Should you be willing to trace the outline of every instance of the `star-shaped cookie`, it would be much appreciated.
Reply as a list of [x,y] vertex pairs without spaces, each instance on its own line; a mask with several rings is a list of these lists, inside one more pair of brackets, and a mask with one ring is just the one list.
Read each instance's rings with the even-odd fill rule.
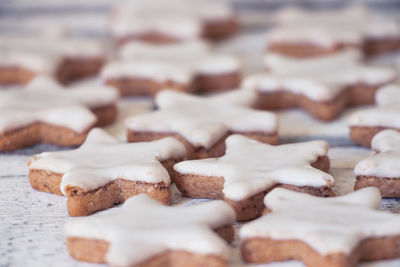
[[170,203],[170,191],[169,186],[171,181],[169,173],[172,173],[172,165],[185,158],[186,153],[184,145],[177,140],[170,137],[155,141],[130,144],[122,143],[100,129],[91,130],[85,142],[80,148],[68,151],[46,152],[36,155],[28,162],[29,170],[29,177],[32,187],[41,191],[54,193],[68,197],[68,211],[71,216],[79,216],[88,215],[96,211],[112,207],[116,204],[123,202],[131,196],[141,193],[145,193],[164,203]]
[[331,188],[334,183],[333,177],[324,171],[329,171],[328,144],[324,141],[315,141],[275,146],[264,144],[241,135],[231,135],[226,140],[226,154],[219,158],[214,158],[179,162],[173,167],[176,172],[174,180],[179,190],[187,197],[194,198],[224,199],[235,209],[238,220],[248,220],[260,216],[264,208],[262,201],[263,197],[274,187],[279,186],[316,195],[329,196],[335,195]]
[[321,198],[280,188],[275,189],[266,196],[264,202],[268,210],[267,214],[262,217],[243,226],[240,230],[241,248],[242,256],[247,262],[262,263],[290,260],[300,260],[308,266],[332,266],[336,267],[355,266],[358,261],[363,260],[369,261],[394,258],[400,258],[400,250],[398,244],[400,240],[400,215],[378,210],[381,199],[379,192],[376,188],[369,187],[344,196],[329,198]]
[[67,246],[71,256],[78,260],[94,262],[106,262],[114,266],[174,266],[175,262],[180,262],[187,266],[227,266],[228,247],[222,238],[229,242],[232,240],[234,232],[232,226],[235,220],[234,211],[225,203],[221,201],[214,201],[188,207],[174,206],[175,207],[165,206],[145,195],[138,195],[127,200],[120,209],[116,209],[113,214],[98,214],[88,217],[71,219],[66,225]]
[[215,40],[220,40],[230,36],[238,30],[238,19],[236,14],[231,6],[225,2],[215,1],[192,1],[170,0],[166,1],[154,0],[150,2],[146,1],[138,1],[114,4],[111,13],[111,20],[110,29],[112,37],[120,44],[124,43],[130,40],[142,40],[148,42],[162,44],[185,42],[195,39],[204,38]]
[[256,94],[248,90],[235,90],[230,92],[209,97],[200,97],[169,90],[165,90],[158,94],[156,98],[156,103],[159,109],[150,113],[132,117],[127,120],[128,136],[128,141],[132,142],[157,139],[166,136],[174,136],[181,140],[186,146],[189,158],[200,158],[222,156],[225,150],[224,139],[232,133],[240,133],[267,143],[277,144],[277,118],[275,114],[264,111],[257,111],[250,108],[256,99]]
[[[279,37],[278,41],[282,41],[286,44],[292,44],[291,51],[281,47],[280,52],[303,52],[299,55],[307,56],[303,51],[311,48],[312,45],[319,47],[318,54],[346,49],[358,49],[362,48],[363,52],[366,56],[370,56],[399,49],[400,39],[400,33],[399,26],[396,20],[389,16],[370,10],[364,5],[357,4],[348,6],[342,9],[338,9],[319,11],[291,7],[282,9],[277,12],[274,17],[274,22],[279,25],[278,30]],[[315,32],[306,32],[309,27],[315,28]],[[285,31],[287,27],[294,28],[292,31]],[[337,45],[339,40],[342,40],[342,45]],[[292,32],[295,28],[297,32]]]
[[380,191],[382,196],[386,198],[400,198],[400,171],[399,167],[400,157],[400,132],[393,130],[384,130],[373,137],[372,142],[372,149],[376,151],[377,154],[363,160],[356,165],[354,172],[355,178],[356,176],[355,190],[369,186],[376,186]]
[[[237,88],[240,84],[240,79],[241,65],[239,59],[235,56],[211,50],[211,45],[199,40],[185,42],[160,45],[137,41],[128,43],[120,49],[120,56],[124,61],[128,61],[131,64],[119,64],[119,71],[114,71],[114,73],[107,72],[107,68],[110,68],[117,63],[106,66],[103,73],[106,80],[116,78],[126,77],[138,78],[143,77],[154,81],[171,80],[185,84],[190,84],[190,88],[199,93],[208,93]],[[151,61],[157,71],[143,72]],[[169,68],[160,68],[167,63]],[[178,77],[185,77],[185,79],[178,79]]]
[[349,120],[350,132],[350,138],[356,143],[366,147],[370,147],[372,138],[379,132],[386,129],[392,129],[400,131],[400,86],[396,84],[392,84],[383,87],[378,90],[375,96],[375,101],[377,106],[370,108],[363,109],[352,114]]
[[72,38],[64,33],[58,32],[50,34],[44,32],[31,36],[25,35],[21,37],[13,36],[0,36],[0,84],[6,85],[13,84],[25,84],[38,75],[47,75],[51,76],[59,82],[63,84],[68,83],[86,77],[92,76],[98,73],[102,66],[105,60],[105,48],[98,40],[87,38]]
[[257,91],[259,96],[257,103],[257,108],[270,110],[294,108],[298,106],[316,118],[324,120],[331,120],[337,118],[347,106],[374,104],[374,95],[378,88],[393,81],[396,76],[395,71],[389,68],[363,65],[358,61],[357,53],[344,52],[336,55],[321,57],[310,59],[294,59],[283,56],[270,54],[265,57],[265,62],[270,73],[253,74],[247,77],[243,82],[243,87]]
[[0,151],[7,151],[17,149],[42,142],[55,144],[63,146],[73,146],[80,145],[85,139],[88,131],[95,125],[104,125],[113,122],[117,114],[116,103],[118,96],[117,91],[113,88],[101,86],[95,87],[76,87],[66,90],[49,78],[42,76],[34,79],[25,89],[5,90],[0,92]]

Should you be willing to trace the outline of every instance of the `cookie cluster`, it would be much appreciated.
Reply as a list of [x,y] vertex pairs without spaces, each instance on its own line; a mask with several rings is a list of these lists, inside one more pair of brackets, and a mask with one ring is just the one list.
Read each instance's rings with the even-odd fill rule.
[[[254,72],[244,68],[242,54],[229,51],[216,41],[234,42],[227,39],[239,31],[239,16],[228,3],[207,1],[155,0],[141,1],[113,5],[110,16],[108,42],[74,37],[68,34],[40,35],[33,38],[0,37],[0,152],[13,151],[41,143],[46,143],[69,148],[35,155],[28,161],[29,179],[33,189],[66,197],[68,214],[72,217],[65,226],[66,244],[70,255],[77,260],[121,266],[228,266],[230,258],[230,243],[236,238],[240,244],[242,260],[251,263],[267,263],[297,259],[310,267],[330,266],[339,267],[355,266],[359,261],[400,258],[400,215],[378,210],[382,198],[400,198],[400,86],[395,84],[398,75],[395,69],[368,63],[372,56],[400,49],[400,31],[395,21],[380,16],[361,6],[351,6],[335,11],[312,11],[290,8],[276,12],[266,38],[266,50],[258,62],[263,67]],[[355,107],[359,108],[349,118],[349,136],[355,143],[372,149],[377,153],[357,163],[354,172],[354,192],[336,197],[335,176],[330,174],[329,143],[323,140],[279,144],[279,110],[298,108],[327,124]],[[123,102],[133,106],[143,96],[153,103],[154,110],[122,118],[118,108]],[[120,140],[101,127],[119,124],[123,120],[126,139]],[[196,205],[176,205],[176,194],[189,199],[207,199]],[[51,43],[50,49],[43,49],[43,43]]]

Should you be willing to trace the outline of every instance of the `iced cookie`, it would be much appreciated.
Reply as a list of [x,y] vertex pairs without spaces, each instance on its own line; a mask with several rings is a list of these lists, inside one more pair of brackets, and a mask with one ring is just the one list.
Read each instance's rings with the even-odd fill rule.
[[[105,82],[118,88],[124,93],[132,95],[136,94],[137,92],[150,95],[155,93],[151,84],[158,84],[157,88],[161,88],[165,87],[168,79],[172,81],[179,73],[186,79],[182,82],[188,88],[192,88],[195,92],[205,93],[237,88],[240,84],[241,72],[241,65],[238,58],[234,56],[226,54],[218,53],[212,50],[211,46],[203,41],[197,40],[181,43],[165,44],[161,45],[148,43],[139,41],[131,41],[124,45],[120,50],[120,59],[130,62],[130,64],[120,64],[120,74],[116,73],[112,75],[107,74],[107,69],[119,63],[112,63],[106,66],[103,78]],[[144,72],[150,61],[156,66],[152,68],[159,69],[156,62],[160,62],[160,67],[165,63],[172,65],[170,67],[165,67],[163,72]],[[143,83],[145,79],[149,80],[147,84]],[[161,78],[165,75],[165,79]]]
[[229,242],[233,239],[234,231],[232,225],[235,220],[234,211],[225,203],[221,201],[215,201],[188,207],[174,206],[165,206],[145,195],[138,195],[127,200],[120,209],[115,209],[113,214],[98,214],[83,218],[74,218],[67,222],[65,229],[67,240],[67,247],[71,256],[77,260],[100,263],[107,263],[113,266],[194,266],[227,266],[227,260],[229,249],[225,241]]
[[250,108],[254,103],[256,99],[256,94],[249,90],[237,90],[209,97],[200,97],[169,90],[166,90],[159,93],[155,100],[159,110],[145,114],[131,117],[127,119],[126,123],[128,130],[128,141],[132,142],[153,140],[168,136],[174,136],[183,142],[187,149],[189,158],[196,158],[217,157],[223,155],[225,151],[225,138],[233,133],[239,133],[255,139],[265,143],[276,144],[278,139],[277,130],[277,118],[275,114],[264,111],[257,111]]
[[108,63],[102,70],[100,75],[105,84],[117,88],[122,96],[136,96],[145,95],[154,96],[160,91],[165,88],[169,88],[173,90],[185,92],[191,92],[194,90],[191,86],[192,78],[192,74],[189,69],[170,63],[151,60],[143,60],[139,61],[119,61]]
[[362,49],[362,33],[344,28],[325,27],[317,24],[315,25],[293,25],[273,28],[267,35],[268,48],[268,52],[275,53],[297,58],[302,58],[317,57],[337,53],[349,49]]
[[290,260],[299,260],[309,267],[315,267],[326,266],[335,267],[356,266],[359,261],[371,261],[395,258],[400,258],[399,244],[400,240],[400,215],[378,210],[381,199],[379,192],[376,188],[366,188],[347,195],[333,198],[322,198],[278,188],[268,194],[264,200],[268,213],[262,217],[245,225],[240,229],[241,249],[242,256],[245,261],[253,263],[266,263]]
[[100,129],[93,129],[82,146],[75,150],[55,152],[46,152],[36,155],[28,162],[29,170],[29,177],[32,187],[41,191],[68,196],[67,206],[69,215],[74,216],[85,216],[97,211],[109,208],[137,194],[144,193],[161,202],[167,204],[171,199],[169,186],[171,182],[169,173],[173,174],[171,166],[185,158],[186,154],[184,145],[174,138],[166,138],[151,142],[128,144],[120,142]]
[[0,151],[8,151],[17,149],[43,142],[64,146],[74,146],[79,145],[84,141],[89,130],[95,125],[102,126],[112,123],[115,119],[117,114],[116,102],[118,98],[118,93],[115,89],[103,86],[83,87],[74,87],[66,89],[47,77],[42,76],[36,78],[28,84],[26,88],[15,90],[5,90],[0,92]]
[[398,131],[390,130],[386,130],[379,133],[373,137],[371,144],[372,149],[376,151],[377,154],[363,160],[356,165],[354,172],[355,178],[356,176],[355,190],[366,187],[371,186],[377,187],[384,198],[400,198],[400,172],[398,167],[400,160],[400,134]]
[[175,183],[184,196],[191,198],[200,198],[223,199],[232,206],[236,213],[238,220],[249,220],[261,215],[264,208],[262,198],[275,187],[282,187],[321,196],[330,196],[334,195],[332,188],[334,181],[333,177],[328,174],[330,164],[327,156],[328,144],[323,141],[316,141],[275,146],[264,144],[249,138],[239,135],[231,135],[226,140],[226,154],[219,158],[185,161],[179,163],[174,166],[175,174]]
[[55,37],[28,37],[21,38],[13,37],[6,37],[0,38],[0,85],[25,84],[37,75],[42,74],[48,75],[53,77],[63,84],[94,75],[99,72],[105,60],[105,49],[97,40],[78,39]]
[[235,33],[238,29],[238,20],[236,14],[228,4],[222,2],[210,1],[187,1],[175,0],[161,1],[138,1],[117,5],[113,8],[111,16],[110,27],[113,38],[118,44],[122,44],[130,40],[140,40],[155,43],[173,43],[186,41],[201,38],[216,40],[224,39]]
[[243,87],[256,91],[259,95],[256,107],[261,109],[274,110],[293,108],[299,107],[312,115],[313,117],[324,120],[331,120],[337,118],[347,106],[363,105],[374,103],[374,96],[378,88],[391,82],[396,78],[396,72],[390,68],[363,65],[357,62],[358,54],[350,53],[340,53],[332,56],[321,57],[314,59],[295,59],[274,54],[268,55],[264,58],[267,69],[271,72],[260,74],[256,74],[246,77],[243,82]]
[[[348,39],[352,36],[358,38],[357,46],[363,50],[367,56],[369,56],[395,50],[400,48],[400,32],[398,23],[393,19],[381,15],[375,14],[362,5],[352,5],[343,9],[322,11],[315,12],[297,8],[285,8],[279,11],[275,16],[275,24],[279,26],[274,35],[280,35],[281,40],[286,46],[278,46],[274,43],[271,49],[289,55],[301,55],[305,56],[326,54],[331,53],[346,47],[346,45],[341,46],[335,46],[333,40],[340,40],[344,41],[343,44],[354,43],[354,39]],[[291,29],[299,29],[294,35],[288,34]],[[305,52],[301,50],[302,46],[306,49]],[[313,33],[308,29],[314,29]],[[337,41],[336,44],[341,44]],[[313,54],[308,52],[315,52]]]
[[386,129],[400,130],[400,87],[395,84],[385,86],[378,90],[375,96],[376,107],[368,108],[353,113],[349,119],[350,133],[350,138],[356,143],[366,147],[370,147],[372,138],[379,132]]

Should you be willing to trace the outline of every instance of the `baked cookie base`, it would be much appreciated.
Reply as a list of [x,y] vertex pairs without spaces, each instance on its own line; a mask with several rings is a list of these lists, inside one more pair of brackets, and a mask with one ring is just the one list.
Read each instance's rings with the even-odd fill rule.
[[[42,123],[36,123],[23,127],[0,134],[0,151],[11,151],[40,143],[45,143],[68,147],[71,146],[79,146],[84,142],[89,130],[94,126],[90,126],[89,129],[81,133],[78,133],[70,129],[64,127]],[[115,121],[118,112],[116,105],[110,105],[106,106],[93,108],[92,111],[98,119],[95,126],[104,126],[110,124]]]
[[[278,184],[267,189],[248,198],[238,201],[234,201],[225,197],[223,193],[224,179],[223,177],[213,177],[190,174],[183,174],[176,172],[174,180],[175,183],[180,192],[186,197],[190,198],[211,199],[221,199],[226,201],[236,212],[236,217],[238,221],[246,221],[261,216],[265,208],[263,201],[266,194],[277,187],[281,187],[295,191],[302,192],[318,196],[335,196],[335,194],[331,188],[327,187],[318,187],[318,188],[307,186],[297,186],[285,184]],[[328,172],[330,167],[330,162],[328,156],[321,156],[311,165],[314,167],[323,171]]]
[[367,85],[362,83],[358,83],[343,89],[335,98],[330,101],[315,101],[303,95],[299,95],[283,90],[276,92],[258,92],[258,99],[255,105],[256,108],[264,110],[280,110],[294,108],[300,108],[308,113],[315,118],[325,121],[329,121],[338,118],[346,106],[355,106],[373,104],[376,91],[385,84],[373,85]]
[[62,84],[67,84],[74,81],[92,76],[98,74],[104,63],[104,59],[101,57],[68,57],[63,60],[57,68],[55,75],[56,79]]
[[[168,204],[171,200],[171,192],[169,186],[162,183],[155,184],[121,179],[117,179],[105,185],[93,190],[88,191],[76,186],[68,186],[65,188],[67,199],[67,208],[70,216],[86,216],[98,211],[110,208],[117,204],[122,203],[129,198],[138,194],[144,193],[164,204]],[[32,187],[37,190],[56,194],[63,195],[60,188],[63,174],[46,170],[30,169],[29,174],[29,179]],[[163,166],[167,169],[172,178],[174,174],[173,169],[173,165],[181,160],[170,160],[162,162]]]
[[367,56],[374,56],[382,54],[389,52],[392,52],[400,49],[400,38],[391,38],[387,37],[389,38],[370,39],[372,38],[366,40],[364,44],[364,54]]
[[[351,126],[350,129],[350,139],[355,143],[362,146],[369,148],[371,147],[371,142],[374,136],[378,133],[389,128],[385,127],[378,127],[358,126]],[[400,129],[393,129],[399,131],[400,131]]]
[[194,82],[195,86],[194,86],[197,93],[204,94],[218,92],[233,89],[239,88],[241,79],[241,75],[239,71],[238,72],[226,73],[227,74],[205,75],[201,74],[197,75]]
[[242,257],[245,261],[253,263],[266,263],[290,260],[298,260],[303,262],[307,267],[340,267],[355,266],[358,261],[370,261],[396,258],[400,258],[400,236],[386,236],[384,237],[370,238],[366,239],[359,243],[358,247],[348,254],[342,253],[336,253],[324,255],[320,254],[303,241],[297,240],[279,240],[267,238],[250,238],[243,241],[241,245],[241,251]]
[[268,110],[279,110],[295,108],[301,108],[315,118],[326,121],[332,120],[338,117],[346,105],[347,100],[347,96],[343,93],[339,94],[334,100],[327,102],[320,102],[312,100],[303,95],[296,95],[289,92],[285,91],[283,92],[275,92],[269,93],[259,92],[259,96],[255,106],[257,109]]
[[168,81],[161,83],[153,80],[135,77],[132,78],[128,77],[122,77],[120,78],[106,79],[106,84],[113,87],[117,88],[120,92],[120,96],[139,96],[141,95],[154,96],[160,91],[166,88],[184,92],[191,92],[191,87],[187,84],[178,83],[173,81]]
[[247,133],[241,132],[229,133],[227,134],[213,145],[211,148],[207,149],[203,147],[195,147],[190,143],[186,139],[180,135],[176,133],[169,133],[147,132],[139,132],[133,131],[128,129],[127,138],[128,142],[135,142],[152,141],[160,139],[166,137],[175,137],[185,145],[188,157],[188,159],[195,159],[210,158],[219,157],[225,154],[226,145],[225,144],[225,140],[229,135],[234,134],[241,134],[267,144],[278,144],[278,134],[276,133],[268,134],[270,133],[252,132]]
[[138,40],[143,41],[148,43],[159,44],[167,44],[178,43],[182,41],[183,41],[173,36],[157,32],[142,32],[144,33],[136,34],[127,34],[127,35],[114,38],[115,42],[117,46],[121,46],[130,41]]
[[114,105],[109,105],[100,107],[92,108],[91,110],[97,118],[97,121],[95,126],[101,127],[109,125],[115,122],[116,119],[118,114],[118,109],[116,104],[112,104]]
[[82,133],[78,133],[64,127],[41,123],[36,123],[28,126],[7,132],[0,135],[0,151],[11,151],[19,149],[30,146],[35,144],[42,143],[54,144],[60,146],[64,146],[68,147],[81,145],[85,140],[88,133],[89,129]]
[[310,43],[290,43],[278,42],[274,42],[269,44],[267,49],[269,53],[270,52],[276,53],[291,57],[301,58],[316,57],[330,55],[344,50],[348,48],[361,49],[361,47],[357,45],[353,44],[342,44],[338,43],[330,47],[326,47],[318,46],[314,44]]
[[231,36],[239,30],[239,24],[238,19],[235,15],[230,18],[223,19],[217,20],[209,20],[204,21],[203,26],[203,37],[207,39],[217,41],[225,39]]
[[24,85],[28,83],[29,83],[29,81],[35,77],[36,73],[32,71],[22,67],[14,66],[7,67],[3,66],[4,67],[0,67],[0,85],[8,86],[11,85]]
[[[172,251],[170,250],[154,256],[137,265],[137,266],[146,267],[183,266],[181,267],[190,266],[209,266],[222,267],[227,265],[226,261],[220,256],[207,254],[206,255],[200,254],[196,254],[183,251]],[[102,240],[74,237],[67,237],[67,248],[71,256],[77,260],[98,263],[106,263],[106,256],[109,246],[109,242]],[[215,229],[215,232],[228,242],[232,241],[234,233],[233,227],[231,225],[225,226]]]
[[398,178],[377,177],[375,176],[357,176],[354,188],[354,190],[358,190],[362,188],[372,186],[378,188],[383,198],[400,198],[400,177]]

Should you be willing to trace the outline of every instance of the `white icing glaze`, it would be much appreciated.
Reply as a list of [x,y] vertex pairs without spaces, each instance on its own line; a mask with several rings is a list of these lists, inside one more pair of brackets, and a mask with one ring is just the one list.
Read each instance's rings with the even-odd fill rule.
[[373,137],[371,144],[372,149],[380,153],[395,151],[399,151],[400,153],[400,134],[398,131],[392,130],[384,130]]
[[348,29],[353,24],[359,24],[367,22],[369,17],[369,11],[365,5],[354,4],[345,8],[336,10],[332,9],[322,10],[317,11],[317,12],[306,9],[296,8],[292,6],[283,8],[276,13],[274,17],[275,22],[279,25],[313,25],[346,25]]
[[205,57],[200,59],[194,67],[196,73],[204,75],[222,74],[229,73],[236,73],[240,71],[241,64],[237,58],[231,55],[223,54],[210,53]]
[[378,106],[392,106],[399,105],[400,103],[400,86],[396,84],[390,84],[385,86],[384,86],[377,91],[375,95],[375,101]]
[[190,174],[203,176],[220,177],[224,177],[224,183],[223,192],[226,198],[236,201],[238,201],[248,198],[277,184],[287,184],[299,186],[307,186],[318,187],[327,186],[331,187],[334,183],[334,178],[329,174],[315,168],[311,167],[311,163],[315,162],[319,156],[326,156],[328,149],[328,144],[324,141],[316,141],[276,146],[261,143],[252,139],[239,135],[231,135],[226,140],[226,151],[225,155],[219,158],[185,161],[179,163],[174,166],[175,171],[182,174]]
[[399,117],[400,111],[400,107],[391,106],[389,107],[377,107],[367,108],[356,112],[351,115],[349,119],[349,125],[352,126],[379,127],[384,127],[400,129],[400,122]]
[[116,179],[124,179],[134,181],[139,181],[149,183],[158,183],[162,182],[169,186],[171,181],[167,171],[160,162],[169,159],[176,159],[185,157],[186,151],[184,145],[174,138],[166,138],[151,142],[132,143],[130,144],[122,143],[105,132],[106,131],[96,128],[90,131],[86,140],[82,146],[75,150],[54,152],[45,152],[35,156],[29,163],[29,169],[37,169],[50,171],[63,174],[60,186],[61,192],[65,195],[65,188],[72,186],[77,186],[87,191],[99,188]]
[[400,37],[400,28],[399,23],[386,17],[374,16],[368,21],[368,23],[366,27],[366,38],[369,39],[391,38],[394,38],[399,39]]
[[156,62],[172,64],[176,65],[181,68],[185,69],[193,75],[200,74],[213,74],[239,72],[240,67],[239,60],[233,56],[212,52],[209,46],[203,41],[196,40],[178,43],[158,45],[139,41],[132,41],[123,46],[120,52],[120,57],[124,60],[132,62],[142,61],[142,64],[146,64],[149,61]]
[[137,40],[133,41],[129,41],[120,48],[119,53],[119,58],[126,60],[147,60],[152,59],[173,62],[183,63],[187,58],[202,56],[208,53],[211,49],[208,43],[204,41],[198,40],[193,40],[180,43],[162,44],[155,44]]
[[94,40],[76,39],[68,39],[66,40],[59,40],[56,44],[60,52],[63,56],[74,57],[103,57],[105,53],[105,49],[102,44],[98,41]]
[[363,65],[359,62],[360,58],[360,54],[352,50],[349,50],[329,56],[326,56],[317,58],[297,59],[275,54],[267,55],[264,58],[264,62],[267,68],[274,74],[289,76],[302,76],[323,82],[337,84],[340,86],[348,86],[359,82],[371,85],[379,85],[394,80],[396,77],[396,72],[392,69],[387,67],[383,67]]
[[175,37],[181,40],[185,40],[198,39],[201,35],[202,30],[205,23],[230,19],[234,17],[234,13],[230,6],[224,2],[208,1],[189,1],[175,0],[159,1],[132,1],[121,4],[114,7],[111,25],[111,30],[114,36],[121,37],[133,34],[138,34],[152,32],[160,33],[166,35]]
[[354,172],[355,176],[371,176],[387,178],[400,178],[400,170],[399,166],[400,158],[400,132],[393,130],[385,130],[375,135],[372,141],[372,148],[378,152],[376,155],[372,156],[361,161],[356,165]]
[[398,85],[387,85],[378,90],[375,96],[376,107],[368,108],[358,111],[352,114],[349,119],[349,125],[352,126],[383,127],[393,128],[400,129],[400,116],[399,118],[400,110],[400,89]]
[[113,214],[97,214],[93,216],[81,218],[73,218],[66,224],[65,229],[67,237],[76,237],[103,240],[109,242],[110,246],[106,255],[106,262],[114,266],[133,266],[167,250],[181,250],[197,254],[207,254],[216,255],[226,259],[228,255],[228,245],[212,230],[235,222],[235,214],[232,208],[222,201],[214,201],[188,207],[174,206],[175,207],[165,206],[145,195],[138,195],[127,200],[120,209],[116,209]]
[[381,198],[378,189],[370,187],[344,196],[332,198],[321,198],[280,188],[275,189],[266,196],[265,204],[272,212],[243,226],[239,233],[241,240],[259,237],[269,238],[277,240],[300,240],[306,243],[319,253],[325,255],[336,253],[342,253],[349,254],[356,248],[360,241],[370,237],[386,237],[400,234],[400,216],[389,212],[376,210],[379,206]]
[[104,55],[104,48],[98,40],[92,39],[88,39],[68,38],[64,36],[47,36],[31,37],[6,37],[0,38],[0,47],[6,50],[28,52],[34,52],[38,54],[52,56],[58,55],[59,56],[66,56],[77,57],[81,56],[88,57],[99,57]]
[[240,132],[259,132],[269,134],[275,134],[277,130],[277,119],[276,115],[270,112],[262,111],[258,111],[248,108],[256,101],[256,93],[249,90],[236,90],[210,97],[201,97],[170,90],[165,90],[157,94],[155,101],[160,110],[154,112],[128,118],[126,122],[128,130],[136,131],[170,133],[178,133],[194,146],[209,149],[229,131]]
[[157,33],[173,37],[179,40],[187,40],[200,38],[201,32],[201,25],[199,21],[191,18],[180,17],[176,17],[164,15],[165,16],[153,17],[143,17],[145,16],[127,18],[114,20],[111,26],[111,31],[114,37],[121,38],[131,35],[137,35],[149,33]]
[[118,94],[116,90],[112,88],[103,86],[98,86],[94,88],[88,87],[81,87],[71,88],[67,90],[62,88],[59,84],[47,77],[42,76],[38,76],[30,82],[26,88],[19,90],[9,90],[0,92],[0,108],[1,112],[0,119],[0,133],[26,126],[36,122],[42,122],[65,127],[80,133],[84,132],[96,122],[96,117],[88,108],[95,108],[114,104],[118,98]]
[[193,1],[190,4],[193,12],[196,12],[203,22],[211,22],[231,19],[235,17],[235,12],[231,6],[231,5],[226,2],[222,1],[209,0],[207,1],[202,0],[200,1]]
[[189,70],[180,66],[159,61],[121,61],[119,62],[115,62],[109,63],[102,68],[101,74],[101,78],[104,80],[116,78],[132,77],[133,78],[141,78],[153,80],[161,82],[165,82],[170,80],[176,82],[185,84],[189,83],[192,77],[192,72]]
[[1,50],[0,53],[0,67],[22,67],[32,71],[36,73],[47,74],[51,74],[52,70],[54,70],[53,62],[50,61],[49,58],[43,57],[34,53],[26,52],[5,51]]

